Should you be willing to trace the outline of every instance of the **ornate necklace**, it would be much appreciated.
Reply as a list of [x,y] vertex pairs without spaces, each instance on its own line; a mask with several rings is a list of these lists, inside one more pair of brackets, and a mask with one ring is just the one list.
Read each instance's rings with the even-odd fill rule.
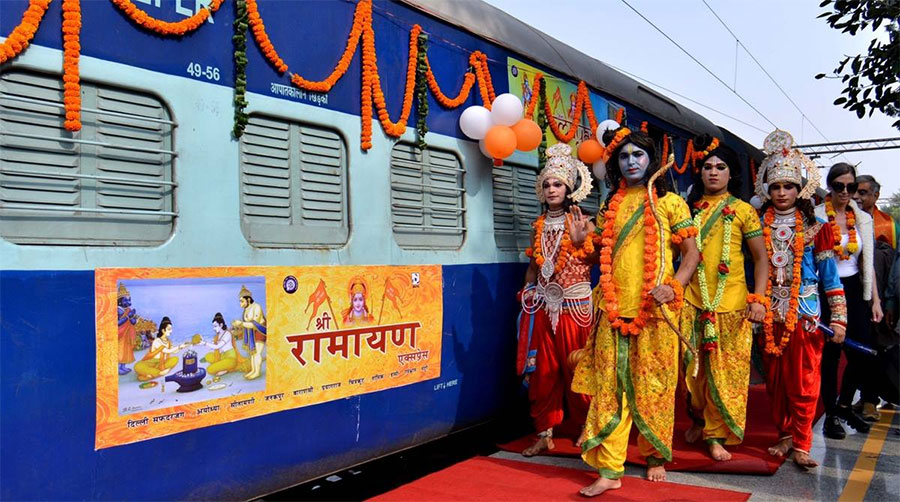
[[855,213],[852,207],[848,204],[845,209],[846,224],[848,232],[848,244],[845,249],[841,243],[842,238],[840,228],[836,220],[836,212],[832,203],[831,195],[827,195],[825,201],[826,215],[831,226],[834,239],[834,251],[840,260],[848,260],[850,256],[858,251],[857,235],[855,229]]
[[[770,270],[766,288],[766,296],[771,299],[772,308],[768,310],[764,320],[765,346],[766,353],[779,357],[788,343],[797,323],[799,307],[799,295],[801,280],[801,266],[804,249],[804,226],[802,213],[795,207],[791,213],[776,214],[772,206],[765,211],[763,232],[767,253],[774,270],[776,285],[773,285],[773,270]],[[779,343],[776,347],[774,340],[774,313],[777,309],[785,327]],[[793,262],[790,289],[784,286],[786,279],[786,267]]]
[[703,224],[703,216],[704,210],[710,207],[709,202],[701,201],[696,203],[697,210],[693,220],[693,225],[697,229],[696,242],[702,260],[697,271],[703,309],[699,317],[704,329],[702,344],[704,350],[711,351],[717,349],[716,312],[721,302],[730,269],[730,254],[732,230],[732,222],[736,214],[730,205],[735,199],[730,194],[727,198],[723,199],[710,214],[714,215],[721,210],[724,230],[722,250],[717,270],[717,283],[714,299],[710,302],[706,273],[703,261],[703,242],[701,229]]

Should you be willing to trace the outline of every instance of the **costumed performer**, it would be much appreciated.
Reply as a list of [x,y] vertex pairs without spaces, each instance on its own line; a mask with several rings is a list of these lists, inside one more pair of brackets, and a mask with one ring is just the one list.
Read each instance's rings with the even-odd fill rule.
[[[638,427],[638,451],[648,460],[647,478],[653,481],[665,480],[664,462],[672,458],[675,392],[678,382],[679,337],[662,318],[661,308],[671,309],[677,320],[683,301],[683,286],[689,282],[700,260],[693,237],[696,233],[685,201],[667,189],[665,177],[658,177],[652,191],[658,202],[658,215],[652,210],[647,187],[651,176],[660,168],[653,140],[645,133],[622,127],[603,136],[607,149],[606,183],[611,190],[599,214],[597,231],[601,237],[599,295],[595,295],[599,320],[574,373],[573,390],[592,396],[582,447],[582,459],[600,472],[599,479],[579,492],[591,497],[620,486],[632,423]],[[666,259],[660,264],[660,232],[666,247]],[[677,271],[673,269],[672,258],[680,252],[682,260]],[[656,285],[659,266],[663,267],[664,283]]]
[[[723,446],[741,444],[744,434],[753,335],[750,322],[762,323],[766,312],[765,287],[768,274],[768,262],[758,214],[751,205],[739,199],[741,172],[737,155],[731,148],[704,134],[694,140],[695,151],[694,159],[700,166],[687,199],[694,215],[693,224],[698,233],[695,239],[701,258],[701,264],[685,292],[685,306],[682,311],[681,326],[690,333],[694,346],[700,348],[698,360],[693,360],[691,351],[682,350],[690,406],[687,411],[695,424],[685,433],[686,442],[692,443],[701,437],[707,442],[711,456],[718,461],[730,460],[731,455]],[[749,294],[746,282],[742,246],[746,242],[753,259],[755,293]],[[692,365],[699,365],[696,377]]]
[[[779,441],[767,450],[774,456],[787,456],[793,448],[793,460],[800,467],[814,467],[818,465],[809,455],[812,439],[812,428],[820,391],[820,368],[824,337],[817,327],[820,305],[818,291],[821,283],[831,312],[829,322],[836,344],[844,340],[846,325],[846,304],[834,257],[834,242],[831,227],[815,217],[810,198],[818,186],[820,177],[816,165],[801,152],[792,148],[793,138],[786,131],[776,130],[765,139],[763,150],[767,155],[760,167],[755,187],[758,196],[766,201],[762,207],[763,233],[771,267],[765,291],[771,305],[763,324],[764,336],[761,340],[767,392],[770,399],[773,419],[780,435]],[[807,178],[805,185],[802,176],[804,168]]]
[[536,442],[521,453],[530,457],[553,447],[553,428],[561,423],[564,417],[564,401],[568,406],[569,418],[583,425],[591,397],[571,391],[572,367],[568,363],[568,355],[584,346],[593,322],[590,279],[590,261],[597,259],[594,251],[593,226],[577,205],[590,194],[592,182],[589,170],[582,162],[571,157],[571,147],[560,142],[547,150],[548,160],[536,179],[535,192],[545,211],[533,224],[532,245],[525,253],[532,258],[526,273],[526,285],[521,294],[522,313],[519,319],[518,369],[524,376],[528,391],[531,413],[538,435]]

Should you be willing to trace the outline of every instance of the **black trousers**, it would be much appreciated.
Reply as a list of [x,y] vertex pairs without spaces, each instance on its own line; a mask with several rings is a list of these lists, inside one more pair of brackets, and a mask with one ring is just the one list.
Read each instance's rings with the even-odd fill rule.
[[[849,406],[857,390],[861,391],[863,402],[878,403],[876,357],[848,348],[844,345],[827,342],[822,352],[821,379],[821,394],[827,415],[835,414],[836,405]],[[868,304],[863,298],[862,284],[859,274],[841,278],[846,299],[848,323],[846,337],[872,347],[871,324],[871,310]],[[842,349],[847,358],[847,365],[844,372],[838,397],[837,372]],[[830,311],[824,294],[820,294],[823,323],[830,319]]]

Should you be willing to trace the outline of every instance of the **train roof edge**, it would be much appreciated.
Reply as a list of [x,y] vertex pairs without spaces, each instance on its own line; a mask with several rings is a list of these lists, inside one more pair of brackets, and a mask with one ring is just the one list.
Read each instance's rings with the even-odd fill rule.
[[662,95],[650,88],[612,68],[606,64],[530,26],[500,9],[480,0],[473,0],[462,2],[454,0],[398,0],[425,13],[493,42],[510,50],[525,55],[540,65],[556,70],[574,79],[584,80],[586,84],[624,102],[641,108],[652,114],[694,134],[706,133],[720,138],[724,135],[715,124],[703,116]]

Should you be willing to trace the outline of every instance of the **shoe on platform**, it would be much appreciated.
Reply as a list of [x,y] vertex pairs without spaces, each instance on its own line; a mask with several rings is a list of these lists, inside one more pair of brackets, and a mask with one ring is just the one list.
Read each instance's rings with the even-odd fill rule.
[[838,406],[837,416],[845,421],[848,426],[861,433],[868,433],[870,429],[870,424],[848,407]]
[[875,404],[866,402],[868,403],[863,403],[862,410],[860,414],[865,421],[872,422],[876,422],[880,420],[881,416],[880,412],[876,408]]
[[834,415],[826,416],[823,428],[823,432],[826,437],[832,439],[841,440],[846,437],[846,432],[840,422],[840,419]]

